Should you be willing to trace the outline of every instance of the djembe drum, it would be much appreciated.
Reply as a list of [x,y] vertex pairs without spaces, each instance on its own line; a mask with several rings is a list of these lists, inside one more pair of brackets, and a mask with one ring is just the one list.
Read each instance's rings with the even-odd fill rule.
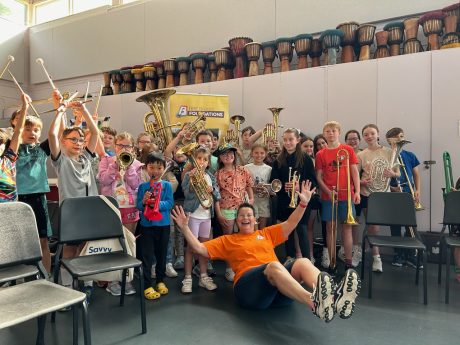
[[289,62],[290,64],[290,59],[292,59],[293,49],[293,42],[292,38],[282,37],[283,38],[279,38],[275,41],[276,43],[277,49],[280,60],[281,64],[280,62],[281,67],[280,68],[281,72],[289,71],[290,69]]
[[460,47],[460,33],[447,33],[449,34],[445,34],[443,38],[442,43],[441,49],[455,48]]
[[248,76],[257,76],[259,70],[258,61],[260,57],[261,49],[261,44],[256,42],[249,42],[251,43],[247,43],[244,47],[249,63],[249,69]]
[[309,52],[310,57],[312,60],[312,67],[316,67],[320,66],[320,58],[322,54],[322,45],[321,40],[316,38],[312,40],[310,54]]
[[404,38],[404,24],[401,22],[393,22],[386,24],[383,29],[388,32],[388,44],[390,48],[390,56],[393,56],[400,55],[400,44],[403,42]]
[[212,53],[208,53],[207,55],[208,67],[210,75],[210,81],[213,82],[217,80],[217,67],[214,54]]
[[439,36],[442,35],[444,19],[445,15],[442,11],[432,11],[434,12],[427,13],[420,18],[419,22],[423,29],[424,34],[428,39],[428,45],[427,50],[439,50]]
[[410,17],[412,18],[408,18],[403,21],[405,33],[405,36],[406,40],[415,39],[417,38],[419,25],[419,18],[417,17]]
[[102,90],[102,96],[111,95],[113,94],[113,91],[111,86],[110,85],[111,80],[111,76],[109,72],[104,72],[103,75],[104,82],[104,86]]
[[195,73],[195,81],[194,79],[195,84],[199,84],[204,82],[204,72],[206,68],[207,60],[207,55],[204,53],[194,53],[190,55],[190,56],[192,63],[192,67]]
[[310,50],[311,46],[311,42],[313,38],[313,36],[309,34],[300,34],[295,37],[294,38],[294,45],[295,49],[298,59],[298,63],[297,68],[300,69],[307,68],[308,66],[308,54]]
[[120,69],[120,73],[123,79],[123,81],[121,84],[121,93],[129,93],[134,91],[133,76],[132,72],[132,67],[123,67]]
[[178,57],[175,59],[177,64],[177,69],[179,73],[179,86],[187,85],[188,83],[188,76],[191,60],[189,57]]
[[403,45],[403,55],[416,53],[420,52],[424,52],[423,47],[420,41],[416,38],[413,38],[406,40]]
[[384,58],[390,56],[390,53],[387,44],[389,35],[389,31],[380,31],[375,34],[377,44],[377,48],[374,54],[374,59]]
[[176,63],[175,59],[172,58],[163,60],[164,71],[166,74],[166,78],[165,87],[167,88],[174,87],[174,75],[176,68]]
[[335,65],[337,62],[337,52],[339,52],[340,48],[341,41],[344,35],[342,31],[337,29],[325,30],[325,31],[321,33],[320,40],[322,44],[323,50],[325,54],[325,64],[330,65]]
[[113,94],[119,94],[121,90],[121,84],[122,80],[123,80],[119,70],[113,70],[109,72],[110,74],[113,87]]
[[[236,66],[236,59],[232,52],[231,51],[230,47],[225,47],[222,49],[227,49],[229,52],[229,58],[230,56],[229,64],[229,68],[226,69],[226,79],[232,79],[235,77],[235,73],[234,70]],[[243,61],[245,61],[244,58]]]
[[264,74],[269,74],[273,73],[273,62],[276,56],[276,45],[275,41],[267,41],[269,42],[264,42],[261,44],[262,48],[262,56],[264,63]]
[[143,65],[135,65],[131,71],[134,77],[135,83],[135,91],[137,92],[141,91],[145,91],[144,76],[143,69],[142,71]]
[[360,46],[359,61],[369,60],[370,58],[370,47],[373,43],[376,26],[368,24],[363,24],[358,27],[357,34],[358,38],[358,42]]
[[142,70],[143,70],[145,80],[146,80],[145,90],[148,91],[156,89],[155,80],[156,74],[156,70],[152,63],[143,66]]
[[229,50],[225,49],[219,49],[213,52],[213,53],[215,57],[215,60],[218,71],[217,74],[217,81],[226,80],[226,69],[229,67],[230,63],[230,54]]
[[446,7],[442,9],[442,11],[445,15],[444,21],[445,29],[445,34],[457,32],[456,31],[460,31],[460,2],[459,4],[458,2],[454,4]]
[[154,63],[154,67],[156,68],[156,72],[158,80],[157,83],[157,88],[160,89],[165,88],[166,81],[165,78],[163,61],[158,61]]
[[343,31],[343,37],[341,42],[342,50],[342,57],[341,62],[343,63],[354,62],[354,47],[356,43],[357,31],[359,24],[356,22],[347,22],[340,24],[335,28]]
[[244,46],[248,43],[253,42],[252,38],[246,37],[236,37],[229,40],[229,46],[232,53],[236,60],[235,63],[234,77],[237,78],[245,77],[247,75],[246,70],[247,72],[246,63],[246,56]]

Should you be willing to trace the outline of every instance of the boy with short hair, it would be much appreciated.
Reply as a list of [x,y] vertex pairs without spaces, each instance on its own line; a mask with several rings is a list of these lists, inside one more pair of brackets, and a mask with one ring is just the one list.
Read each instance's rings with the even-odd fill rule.
[[115,138],[117,134],[116,130],[110,127],[101,127],[100,130],[103,134],[103,143],[105,151],[108,156],[115,156]]
[[[348,207],[347,202],[348,192],[351,193],[353,215],[355,214],[354,205],[360,203],[360,182],[358,168],[357,169],[358,160],[353,148],[348,145],[339,143],[341,128],[339,123],[335,121],[329,121],[324,124],[323,130],[323,134],[326,139],[328,146],[322,150],[318,152],[315,158],[315,166],[318,184],[321,190],[322,220],[326,221],[327,231],[327,238],[328,248],[332,248],[336,245],[332,241],[332,194],[337,202],[336,207],[338,207],[338,219],[333,220],[338,224],[346,220]],[[342,224],[342,239],[345,255],[345,269],[352,268],[352,248],[353,244],[352,231],[352,226],[349,224]],[[338,162],[337,155],[340,149],[348,153],[349,172],[346,166],[346,154],[339,155],[340,161]],[[350,177],[350,191],[347,191],[347,178],[348,172]],[[339,187],[337,191],[337,174],[340,173]]]
[[[392,191],[411,193],[409,182],[414,189],[414,202],[420,202],[420,194],[421,182],[418,167],[420,163],[415,154],[409,151],[403,150],[399,153],[402,160],[403,166],[400,166],[400,175],[399,179],[391,179],[391,187]],[[393,266],[402,267],[403,264],[415,268],[417,261],[414,250],[404,249],[399,249],[395,248],[394,250],[395,254],[392,263]],[[387,143],[398,142],[404,139],[404,130],[398,127],[393,127],[386,134]],[[391,232],[391,236],[401,237],[401,226],[390,226]],[[405,236],[410,236],[409,228],[406,227]],[[404,170],[404,168],[407,173],[409,180],[408,182]],[[419,268],[423,268],[422,264]]]

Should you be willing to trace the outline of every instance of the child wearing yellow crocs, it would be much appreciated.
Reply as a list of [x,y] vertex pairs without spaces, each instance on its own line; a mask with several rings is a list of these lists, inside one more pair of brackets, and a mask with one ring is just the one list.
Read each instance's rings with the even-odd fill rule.
[[[174,204],[172,188],[170,182],[161,179],[166,166],[164,157],[158,154],[152,153],[148,155],[145,163],[147,171],[151,179],[149,182],[143,183],[138,187],[137,207],[140,211],[140,218],[139,237],[137,242],[139,246],[138,255],[142,261],[145,284],[144,297],[149,300],[155,300],[168,293],[168,289],[163,281],[165,276],[167,248],[170,234],[170,212]],[[154,256],[156,260],[155,273],[156,271],[156,284],[154,289],[151,274],[151,269]]]

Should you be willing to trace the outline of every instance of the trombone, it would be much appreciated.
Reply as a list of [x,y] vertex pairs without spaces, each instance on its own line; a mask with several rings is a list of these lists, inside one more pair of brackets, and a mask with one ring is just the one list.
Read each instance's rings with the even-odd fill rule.
[[402,170],[405,176],[407,182],[406,182],[410,190],[410,192],[414,200],[414,204],[416,212],[417,211],[424,210],[424,208],[422,204],[418,201],[415,200],[415,194],[414,189],[412,185],[412,181],[410,180],[405,166],[402,159],[401,155],[399,154],[398,156],[398,160],[400,167]]

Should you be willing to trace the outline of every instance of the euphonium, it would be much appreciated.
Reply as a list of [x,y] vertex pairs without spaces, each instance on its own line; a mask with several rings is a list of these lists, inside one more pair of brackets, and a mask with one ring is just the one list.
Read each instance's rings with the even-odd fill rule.
[[211,208],[213,201],[212,193],[208,192],[208,185],[205,177],[205,173],[196,161],[193,155],[194,150],[200,145],[194,142],[180,148],[177,152],[178,155],[183,154],[187,156],[191,164],[195,169],[195,173],[192,175],[190,175],[190,182],[193,189],[199,200],[201,205],[205,208]]
[[239,146],[239,144],[240,128],[241,124],[245,122],[245,118],[243,116],[239,115],[233,115],[230,119],[230,123],[234,124],[235,129],[228,129],[226,134],[224,138],[224,142],[232,144],[234,146]]
[[256,194],[258,198],[263,198],[267,197],[271,195],[274,195],[282,189],[282,183],[279,179],[275,179],[270,183],[257,183],[254,185],[254,189]]
[[445,196],[449,193],[454,190],[454,184],[452,172],[452,167],[451,160],[449,152],[445,151],[443,154],[443,160],[445,179],[445,188],[443,188],[443,196],[445,199]]
[[[167,102],[170,96],[176,93],[176,91],[172,89],[165,89],[163,90],[157,90],[149,93],[137,98],[136,101],[145,103],[150,107],[151,111],[145,114],[144,119],[144,127],[145,131],[151,134],[160,151],[163,151],[173,138],[171,127],[181,124],[170,125],[167,107]],[[153,115],[154,121],[151,123],[149,118]]]
[[300,178],[296,170],[293,174],[291,174],[292,170],[292,167],[289,167],[289,173],[288,182],[293,184],[292,185],[292,189],[288,194],[290,198],[290,202],[288,206],[290,208],[296,208],[297,206],[297,202],[296,185]]
[[188,144],[191,141],[193,141],[197,133],[205,129],[205,126],[206,118],[203,112],[202,114],[198,115],[196,119],[192,122],[186,125],[188,128],[183,141],[184,144]]

